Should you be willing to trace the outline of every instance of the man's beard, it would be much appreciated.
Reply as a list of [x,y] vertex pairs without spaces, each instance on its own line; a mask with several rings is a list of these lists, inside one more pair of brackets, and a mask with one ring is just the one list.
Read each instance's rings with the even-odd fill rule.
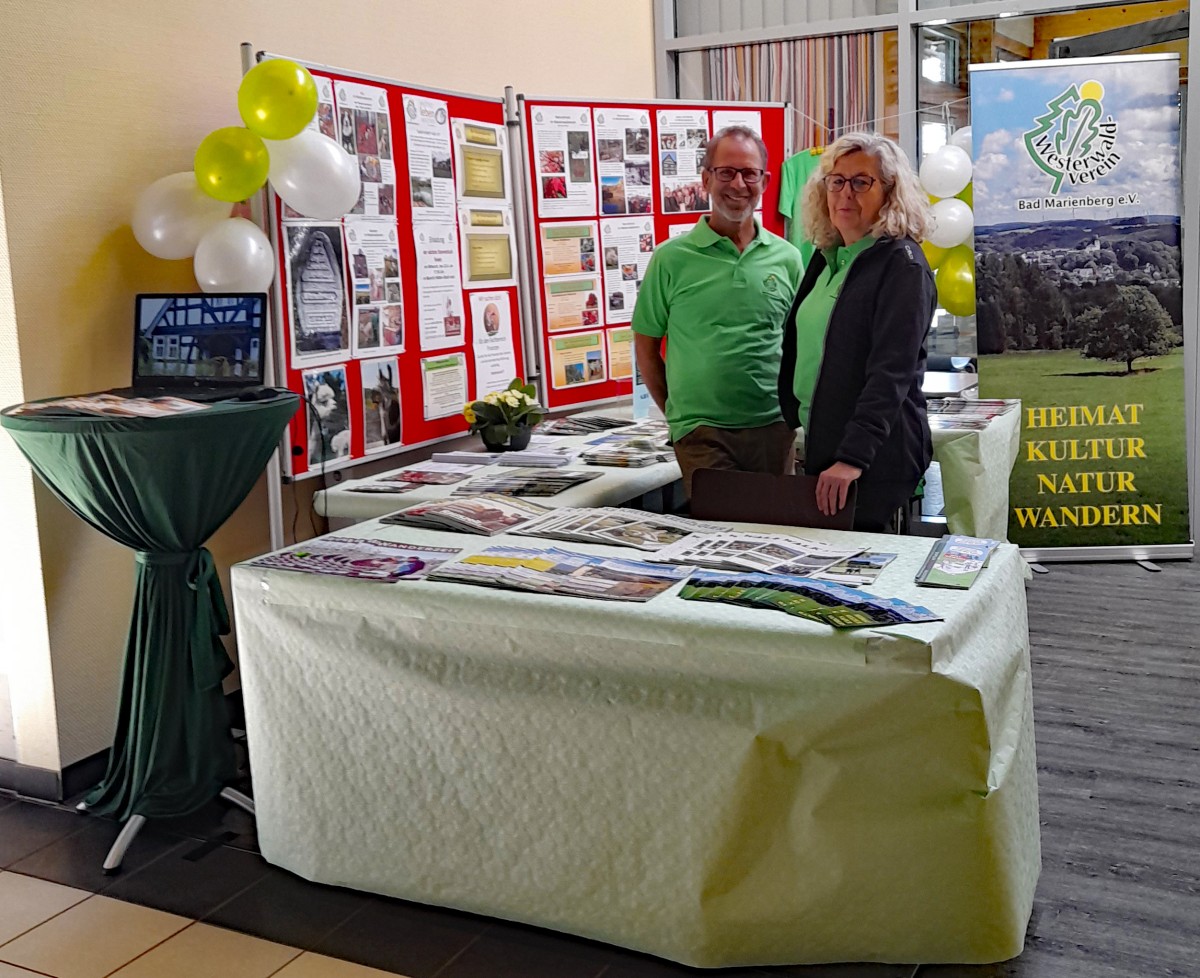
[[713,209],[723,220],[735,223],[739,223],[752,215],[755,203],[753,199],[748,199],[739,207],[735,210],[723,199],[714,197],[712,205]]

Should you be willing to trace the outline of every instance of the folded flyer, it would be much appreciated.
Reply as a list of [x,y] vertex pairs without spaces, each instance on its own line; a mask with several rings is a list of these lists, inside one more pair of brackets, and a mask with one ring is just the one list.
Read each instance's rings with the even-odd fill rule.
[[480,464],[470,464],[439,462],[423,462],[382,477],[380,481],[390,481],[432,485],[443,485],[459,483],[480,470]]
[[512,531],[550,512],[549,508],[526,500],[498,494],[482,494],[416,504],[383,517],[381,522],[403,525],[410,525],[461,532],[491,535]]
[[457,487],[453,492],[454,496],[476,495],[490,493],[518,496],[552,496],[581,483],[600,477],[601,473],[570,471],[513,470],[488,472],[473,479],[469,484]]
[[827,569],[862,552],[863,548],[836,546],[798,536],[747,532],[727,532],[690,535],[650,556],[650,560],[695,565],[718,569],[748,570],[768,573],[808,576]]
[[963,589],[969,589],[984,567],[992,552],[1000,543],[996,540],[958,535],[946,535],[935,542],[915,578],[917,585]]
[[286,551],[267,555],[249,561],[249,565],[280,570],[338,576],[385,583],[419,579],[444,562],[460,553],[460,549],[417,545],[379,539],[366,539],[332,536],[326,536],[302,543]]
[[600,544],[627,546],[655,552],[692,534],[720,532],[728,527],[665,514],[657,514],[632,509],[611,507],[597,508],[564,507],[554,510],[513,532],[518,534]]

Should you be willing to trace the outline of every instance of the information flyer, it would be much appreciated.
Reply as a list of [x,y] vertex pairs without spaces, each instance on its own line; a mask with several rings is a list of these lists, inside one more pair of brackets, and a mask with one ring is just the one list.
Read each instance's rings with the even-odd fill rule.
[[456,118],[451,124],[457,155],[457,186],[459,199],[476,199],[496,202],[508,200],[508,171],[507,136],[505,127]]
[[653,221],[649,218],[606,219],[600,222],[604,270],[605,320],[610,324],[631,322],[638,291],[655,248]]
[[293,364],[344,360],[350,351],[350,320],[345,285],[347,277],[343,246],[342,227],[339,223],[315,222],[286,222],[284,228],[287,256],[285,267],[290,320]]
[[[703,209],[689,205],[688,189],[699,185],[705,162],[704,154],[709,135],[708,111],[696,109],[687,111],[659,110],[658,115],[658,142],[657,153],[660,184],[665,210],[680,211]],[[694,204],[694,191],[691,196]]]
[[651,169],[652,169],[650,119],[647,110],[601,107],[594,109],[595,131],[597,142],[597,169],[600,186],[600,214],[649,214],[652,210]]
[[483,286],[499,287],[516,285],[516,263],[512,208],[506,205],[463,205],[458,208],[459,229],[461,237],[462,278],[468,288]]
[[604,339],[602,331],[595,331],[567,336],[550,338],[551,366],[552,386],[559,389],[604,382],[606,378]]
[[345,237],[349,258],[352,285],[355,328],[353,334],[353,353],[356,357],[377,355],[390,350],[402,350],[404,345],[402,307],[402,290],[398,243],[398,229],[394,220],[347,216],[345,220]]
[[601,325],[599,304],[600,276],[592,275],[546,280],[545,287],[546,311],[546,326],[548,332],[557,332]]
[[466,358],[463,352],[421,360],[422,391],[424,419],[429,420],[460,414],[467,400],[466,381]]
[[462,291],[456,229],[451,225],[424,225],[413,230],[416,246],[420,344],[420,349],[428,351],[462,346],[464,342]]
[[580,106],[535,105],[530,108],[536,170],[538,213],[541,218],[590,216],[596,213],[596,183],[592,166],[591,115],[588,108]]
[[350,213],[362,215],[395,215],[396,182],[392,148],[392,128],[386,90],[380,87],[342,81],[336,84],[337,113],[340,142],[344,150],[357,158],[362,185],[362,195]]
[[761,137],[762,133],[761,112],[754,110],[714,110],[712,115],[714,135],[723,129],[734,125],[746,127]]
[[541,224],[540,230],[543,270],[543,276],[547,278],[593,273],[597,271],[597,222]]
[[609,377],[614,380],[629,380],[633,378],[633,330],[628,328],[607,330]]
[[514,333],[509,293],[501,291],[469,293],[474,356],[476,399],[490,392],[505,390],[517,374],[514,346]]
[[405,94],[404,103],[410,197],[414,224],[445,224],[455,220],[455,190],[452,167],[452,152],[447,107],[444,101]]

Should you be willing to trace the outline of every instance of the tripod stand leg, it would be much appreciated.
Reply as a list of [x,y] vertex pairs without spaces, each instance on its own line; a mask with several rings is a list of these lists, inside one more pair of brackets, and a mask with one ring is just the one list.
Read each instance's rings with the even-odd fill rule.
[[103,871],[105,875],[111,875],[119,871],[125,854],[134,839],[147,820],[144,816],[135,814],[130,817],[121,830],[116,840],[110,850],[103,864]]
[[232,788],[226,787],[220,792],[220,797],[234,805],[243,809],[253,815],[255,814],[255,808],[253,799],[243,793]]

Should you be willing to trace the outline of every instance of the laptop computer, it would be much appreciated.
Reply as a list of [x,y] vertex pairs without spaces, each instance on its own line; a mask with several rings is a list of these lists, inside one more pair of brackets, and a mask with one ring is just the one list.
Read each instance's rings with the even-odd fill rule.
[[131,386],[105,392],[125,397],[145,397],[174,396],[200,402],[228,400],[262,388],[264,374],[267,295],[263,293],[156,293],[136,295],[135,304]]

